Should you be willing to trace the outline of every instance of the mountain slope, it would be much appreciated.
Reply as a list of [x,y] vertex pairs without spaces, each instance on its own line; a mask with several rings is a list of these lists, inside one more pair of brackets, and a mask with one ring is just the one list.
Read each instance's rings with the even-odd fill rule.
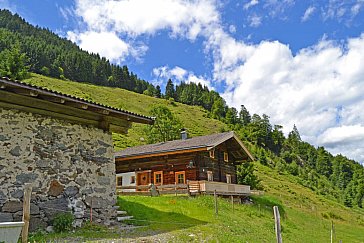
[[[32,74],[30,78],[22,81],[35,85],[49,88],[50,89],[69,94],[96,102],[105,104],[145,115],[149,115],[149,111],[153,105],[164,105],[171,109],[184,125],[190,136],[196,136],[216,133],[227,129],[226,125],[220,121],[207,118],[207,111],[198,106],[191,106],[171,101],[156,98],[145,95],[139,94],[129,91],[123,89],[99,86],[56,79],[36,74]],[[140,140],[144,137],[143,130],[147,125],[133,124],[133,128],[129,130],[129,134],[125,136],[117,134],[113,135],[116,150],[144,143]]]
[[[266,192],[265,196],[256,199],[256,203],[252,207],[238,206],[235,212],[230,212],[229,203],[222,201],[221,215],[216,219],[213,215],[213,210],[207,204],[207,208],[202,208],[199,215],[193,208],[201,206],[206,199],[197,199],[202,201],[191,202],[191,210],[185,210],[172,204],[168,206],[168,201],[175,200],[177,204],[183,204],[185,198],[167,199],[159,199],[151,200],[144,197],[123,197],[124,205],[135,205],[127,210],[144,220],[151,220],[147,214],[140,216],[137,211],[144,210],[156,210],[183,214],[186,220],[193,218],[208,223],[187,228],[172,227],[167,230],[168,236],[185,241],[189,239],[188,234],[193,234],[208,239],[219,239],[223,241],[239,242],[239,235],[250,242],[271,242],[274,238],[273,224],[271,206],[278,203],[286,214],[282,222],[284,239],[288,242],[324,242],[329,240],[331,220],[334,221],[337,239],[346,242],[364,242],[364,210],[359,208],[348,208],[332,200],[326,198],[301,185],[299,178],[270,168],[255,162],[257,167],[257,173]],[[149,110],[153,105],[160,104],[167,105],[182,122],[192,136],[205,135],[228,129],[222,122],[207,117],[207,112],[200,107],[187,105],[134,93],[123,89],[97,86],[88,84],[55,79],[35,74],[30,78],[23,81],[36,85],[116,107],[147,115]],[[116,149],[142,144],[143,130],[145,126],[134,124],[128,135],[113,134]],[[163,232],[163,226],[157,224],[149,229]],[[166,213],[166,219],[173,220],[173,213]],[[165,201],[160,205],[160,200]]]

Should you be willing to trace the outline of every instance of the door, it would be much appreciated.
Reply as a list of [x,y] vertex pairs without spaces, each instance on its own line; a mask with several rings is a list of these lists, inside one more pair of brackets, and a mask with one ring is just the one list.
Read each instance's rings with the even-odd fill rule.
[[[137,186],[146,186],[150,184],[151,182],[151,171],[143,171],[141,172],[137,172]],[[141,189],[138,189],[138,191],[144,191],[149,189],[145,188]]]

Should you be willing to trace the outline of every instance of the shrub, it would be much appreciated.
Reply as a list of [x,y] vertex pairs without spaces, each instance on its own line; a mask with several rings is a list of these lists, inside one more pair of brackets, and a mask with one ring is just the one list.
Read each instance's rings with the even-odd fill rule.
[[55,232],[59,233],[60,232],[66,232],[71,230],[74,219],[74,217],[72,213],[61,213],[57,215],[56,215],[53,221],[53,225]]

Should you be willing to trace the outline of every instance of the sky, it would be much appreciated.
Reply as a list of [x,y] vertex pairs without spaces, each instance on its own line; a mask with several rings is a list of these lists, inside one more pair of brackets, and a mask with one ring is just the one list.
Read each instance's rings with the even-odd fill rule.
[[241,105],[245,105],[251,113],[267,114],[273,124],[283,125],[285,134],[292,130],[295,123],[302,139],[316,146],[323,146],[334,154],[342,154],[361,163],[364,161],[364,0],[304,0],[144,0],[0,0],[0,8],[5,8],[17,13],[32,24],[48,28],[59,35],[77,43],[82,49],[97,53],[120,65],[126,65],[141,78],[163,87],[170,77],[176,84],[182,81],[201,83],[218,92],[223,96],[229,106],[234,106],[239,110]]

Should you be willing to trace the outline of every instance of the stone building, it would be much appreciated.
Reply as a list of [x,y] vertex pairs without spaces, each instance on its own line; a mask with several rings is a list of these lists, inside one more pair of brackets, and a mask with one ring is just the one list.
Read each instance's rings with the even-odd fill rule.
[[30,226],[31,230],[49,225],[56,214],[63,212],[72,212],[76,218],[75,225],[80,225],[84,220],[89,220],[92,206],[93,220],[107,224],[116,216],[114,207],[116,199],[115,186],[115,167],[113,145],[111,132],[126,133],[132,122],[152,124],[153,119],[126,111],[106,106],[20,82],[1,78],[0,83],[0,222],[13,221],[21,221],[22,213],[23,188],[25,183],[31,183],[33,190],[31,201],[31,213]]

